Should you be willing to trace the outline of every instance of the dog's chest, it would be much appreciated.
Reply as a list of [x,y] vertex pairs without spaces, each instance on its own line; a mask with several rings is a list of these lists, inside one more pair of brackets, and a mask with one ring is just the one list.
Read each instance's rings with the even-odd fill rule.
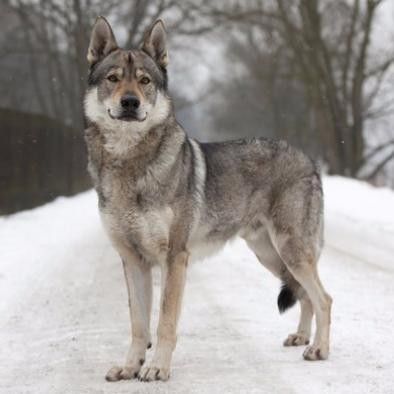
[[105,229],[110,238],[115,245],[119,245],[119,243],[127,248],[138,248],[138,253],[142,255],[148,260],[157,262],[166,255],[169,246],[170,230],[173,218],[173,211],[169,206],[161,205],[141,206],[137,201],[137,197],[132,193],[125,195],[118,195],[112,191],[107,197],[105,205],[100,208],[100,215]]

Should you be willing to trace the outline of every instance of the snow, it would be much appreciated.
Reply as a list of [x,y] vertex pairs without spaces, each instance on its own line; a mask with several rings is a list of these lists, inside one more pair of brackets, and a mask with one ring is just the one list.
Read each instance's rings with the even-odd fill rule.
[[[121,364],[128,349],[129,323],[126,292],[121,265],[102,230],[97,212],[96,195],[90,191],[71,198],[60,198],[47,205],[0,219],[0,393],[206,393],[394,393],[394,307],[394,278],[393,249],[394,218],[393,214],[394,192],[384,189],[376,189],[360,182],[338,177],[325,177],[324,182],[326,201],[326,245],[320,263],[322,281],[334,299],[332,322],[332,346],[329,360],[321,362],[307,362],[301,359],[302,348],[283,348],[280,343],[296,328],[298,313],[297,307],[282,316],[277,313],[276,302],[279,284],[257,261],[241,240],[230,244],[217,256],[190,267],[171,378],[169,382],[142,383],[137,381],[105,382],[104,375],[113,364]],[[157,324],[158,307],[157,302],[159,279],[155,271],[155,303],[152,328]]]
[[394,269],[394,194],[392,190],[384,188],[376,188],[366,183],[339,177],[325,177],[324,182],[326,213],[326,240],[329,245],[336,248],[342,252],[357,257],[361,256],[363,260],[378,268],[392,270]]

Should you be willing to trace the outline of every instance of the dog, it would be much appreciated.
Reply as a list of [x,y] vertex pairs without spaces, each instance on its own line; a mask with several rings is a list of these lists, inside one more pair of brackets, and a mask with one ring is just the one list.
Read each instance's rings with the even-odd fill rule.
[[[180,312],[188,262],[204,258],[220,250],[227,241],[237,236],[242,237],[257,257],[258,261],[283,282],[278,301],[280,313],[300,301],[301,314],[297,331],[285,340],[284,346],[309,345],[312,317],[316,315],[316,331],[313,343],[302,353],[305,360],[322,360],[328,358],[331,305],[332,300],[323,287],[318,275],[317,264],[323,244],[323,190],[318,168],[310,158],[284,141],[274,141],[261,138],[215,143],[200,143],[187,135],[176,119],[172,102],[168,94],[167,67],[169,61],[165,26],[159,19],[146,31],[140,49],[127,50],[119,48],[110,25],[102,16],[94,24],[87,56],[90,68],[84,109],[88,125],[85,132],[89,160],[88,169],[98,195],[100,216],[111,242],[121,257],[128,291],[132,327],[130,348],[124,366],[111,368],[105,377],[109,381],[137,378],[143,381],[166,380],[170,377],[170,365],[177,338],[176,330]],[[161,296],[156,348],[151,363],[145,363],[146,350],[151,346],[150,323],[152,296],[151,267],[156,264],[161,268]]]

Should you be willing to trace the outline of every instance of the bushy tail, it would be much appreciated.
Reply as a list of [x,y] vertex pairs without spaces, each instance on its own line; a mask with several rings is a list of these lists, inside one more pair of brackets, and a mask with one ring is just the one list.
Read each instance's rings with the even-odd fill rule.
[[297,301],[297,296],[296,298],[295,292],[287,283],[283,283],[277,300],[278,308],[280,313],[283,313],[288,309],[294,306]]

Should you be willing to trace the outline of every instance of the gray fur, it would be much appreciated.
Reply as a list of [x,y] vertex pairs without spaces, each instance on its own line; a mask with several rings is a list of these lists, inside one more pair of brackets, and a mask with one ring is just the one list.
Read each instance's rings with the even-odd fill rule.
[[[161,21],[159,30],[151,28],[160,38],[156,52],[152,46],[157,40],[149,39],[149,30],[145,38],[150,46],[150,52],[114,50],[92,68],[85,106],[89,126],[85,133],[89,156],[89,171],[99,198],[99,209],[108,234],[126,265],[140,266],[140,272],[150,271],[152,264],[159,264],[162,268],[163,281],[162,306],[158,334],[158,346],[152,365],[142,368],[129,360],[145,358],[145,350],[151,338],[146,327],[133,336],[133,343],[143,343],[136,351],[131,350],[123,375],[130,376],[130,370],[139,372],[141,380],[168,379],[169,365],[176,338],[175,329],[178,317],[187,259],[198,260],[218,250],[230,239],[237,236],[243,237],[261,262],[290,288],[301,302],[302,311],[299,329],[285,341],[285,345],[301,345],[309,342],[312,306],[318,316],[318,327],[314,343],[303,353],[306,360],[324,359],[328,356],[329,327],[331,299],[324,290],[317,275],[316,265],[323,243],[323,192],[318,170],[311,159],[285,142],[262,139],[242,140],[219,143],[201,144],[189,138],[176,120],[166,88],[166,72],[164,68],[168,59]],[[118,97],[114,92],[122,85],[141,90],[141,100],[147,101],[145,121],[110,119],[106,109],[116,107]],[[117,68],[122,78],[117,87],[109,84],[105,77],[109,70]],[[137,86],[137,69],[149,75],[151,79],[149,86]],[[122,367],[109,371],[108,380],[122,379]],[[138,316],[132,313],[133,326],[141,326]],[[134,290],[130,283],[129,294]],[[143,308],[137,303],[136,309]]]

